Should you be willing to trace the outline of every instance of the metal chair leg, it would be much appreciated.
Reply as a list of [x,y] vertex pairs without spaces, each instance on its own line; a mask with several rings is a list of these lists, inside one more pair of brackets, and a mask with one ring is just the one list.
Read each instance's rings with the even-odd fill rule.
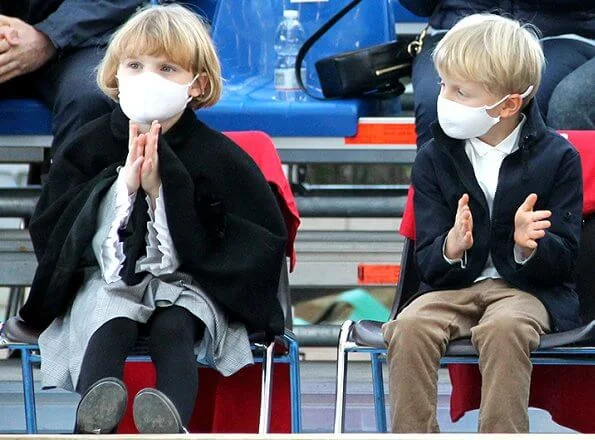
[[353,322],[349,320],[344,322],[341,328],[339,336],[339,341],[337,351],[337,368],[336,391],[335,412],[334,429],[334,433],[338,434],[343,432],[345,427],[344,425],[345,413],[346,389],[348,355],[347,349],[347,341],[350,335]]
[[275,343],[271,342],[263,352],[262,369],[261,401],[260,409],[259,428],[259,434],[263,434],[268,433],[270,426],[270,413],[272,393],[272,379],[273,355]]
[[6,308],[4,321],[6,321],[17,314],[24,301],[25,287],[11,287],[9,290],[9,296]]
[[34,381],[31,357],[32,353],[30,348],[21,348],[21,362],[23,386],[24,404],[25,408],[26,430],[27,434],[37,434],[37,427],[36,410],[34,388]]
[[299,433],[302,431],[301,408],[301,389],[300,382],[299,359],[299,347],[297,343],[294,339],[284,336],[288,346],[288,352],[290,369],[291,403],[291,409],[292,413],[291,418],[291,427],[292,433]]
[[387,432],[385,399],[384,396],[384,389],[382,363],[379,353],[371,353],[371,369],[373,385],[374,403],[377,430],[382,433]]

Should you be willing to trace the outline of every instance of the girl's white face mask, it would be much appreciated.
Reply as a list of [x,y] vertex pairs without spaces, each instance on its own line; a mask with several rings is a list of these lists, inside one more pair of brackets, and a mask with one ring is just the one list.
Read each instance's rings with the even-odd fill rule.
[[[445,98],[440,94],[437,101],[437,111],[439,124],[445,133],[450,137],[461,140],[479,137],[486,134],[492,127],[500,121],[500,117],[493,117],[488,114],[486,110],[491,110],[503,102],[512,95],[505,95],[501,100],[490,106],[470,107]],[[524,93],[520,95],[523,98],[527,97],[533,89],[532,84]]]
[[137,75],[117,75],[119,94],[119,102],[123,112],[131,121],[144,124],[150,124],[155,120],[162,122],[184,111],[187,104],[192,98],[189,94],[189,88],[199,75],[197,75],[188,84],[179,84],[165,78],[153,72],[143,72]]

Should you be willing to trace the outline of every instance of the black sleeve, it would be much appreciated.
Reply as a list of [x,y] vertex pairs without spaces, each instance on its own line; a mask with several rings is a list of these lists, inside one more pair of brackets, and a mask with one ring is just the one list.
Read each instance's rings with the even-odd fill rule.
[[582,178],[579,154],[572,150],[561,165],[556,176],[556,184],[551,195],[543,208],[552,211],[551,226],[547,231],[544,237],[538,241],[538,246],[532,258],[524,265],[516,265],[520,275],[534,282],[553,284],[558,284],[569,280],[573,271],[577,259],[582,219]]
[[460,264],[451,264],[444,259],[443,248],[444,242],[449,231],[453,226],[456,213],[447,203],[438,185],[438,179],[431,161],[423,149],[418,154],[412,172],[412,183],[415,189],[414,198],[414,208],[416,223],[416,247],[415,251],[416,263],[421,280],[434,287],[443,287],[460,283],[468,269],[462,268]]
[[129,18],[139,5],[144,3],[140,0],[65,0],[55,11],[42,21],[34,25],[36,29],[48,36],[56,48],[62,50],[106,44],[112,32]]
[[431,16],[440,0],[400,0],[401,5],[402,5],[411,12],[416,15],[422,17],[427,17]]

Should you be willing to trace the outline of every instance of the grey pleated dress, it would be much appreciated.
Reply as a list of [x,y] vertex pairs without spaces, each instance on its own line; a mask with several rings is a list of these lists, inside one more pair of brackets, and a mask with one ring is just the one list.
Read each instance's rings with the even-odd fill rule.
[[[185,308],[205,324],[204,336],[194,347],[198,362],[216,369],[225,376],[231,375],[246,365],[254,363],[245,326],[238,322],[229,321],[224,313],[188,274],[177,272],[155,276],[149,273],[138,285],[128,286],[121,280],[109,283],[103,278],[101,264],[86,271],[84,281],[71,306],[65,315],[54,320],[39,338],[41,357],[42,387],[47,388],[57,387],[69,390],[76,389],[84,353],[93,334],[106,322],[119,317],[125,317],[141,323],[146,323],[156,308],[174,305]],[[101,247],[107,238],[117,210],[117,181],[106,195],[99,209],[98,229],[93,240],[93,251],[100,262]]]

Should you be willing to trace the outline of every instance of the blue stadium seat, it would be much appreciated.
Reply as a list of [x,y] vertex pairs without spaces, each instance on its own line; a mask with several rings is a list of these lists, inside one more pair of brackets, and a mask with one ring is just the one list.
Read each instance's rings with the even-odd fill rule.
[[39,101],[31,99],[16,99],[0,100],[0,135],[9,135],[13,136],[26,135],[50,135],[52,122],[51,119],[51,112]]
[[[204,17],[209,21],[213,19],[218,2],[218,0],[181,0],[177,2],[187,7],[191,8]],[[151,0],[150,4],[156,5],[165,2],[158,0]]]
[[397,31],[398,29],[398,23],[425,23],[428,21],[428,17],[420,17],[412,13],[403,6],[402,6],[398,0],[391,0],[391,4],[395,22],[397,23]]
[[[273,82],[275,55],[273,45],[276,28],[282,17],[284,7],[300,10],[300,21],[305,28],[306,34],[310,35],[349,1],[291,3],[281,0],[219,0],[213,26],[213,37],[220,56],[225,80],[223,97],[215,107],[198,111],[200,118],[219,130],[263,130],[273,136],[346,136],[355,134],[358,117],[373,115],[380,105],[377,101],[351,100],[320,101],[308,98],[305,102],[288,102],[276,100]],[[376,0],[363,2],[348,14],[318,42],[314,45],[305,61],[307,72],[307,84],[314,89],[320,89],[314,66],[316,60],[333,54],[383,43],[394,39],[394,20],[388,2]]]

